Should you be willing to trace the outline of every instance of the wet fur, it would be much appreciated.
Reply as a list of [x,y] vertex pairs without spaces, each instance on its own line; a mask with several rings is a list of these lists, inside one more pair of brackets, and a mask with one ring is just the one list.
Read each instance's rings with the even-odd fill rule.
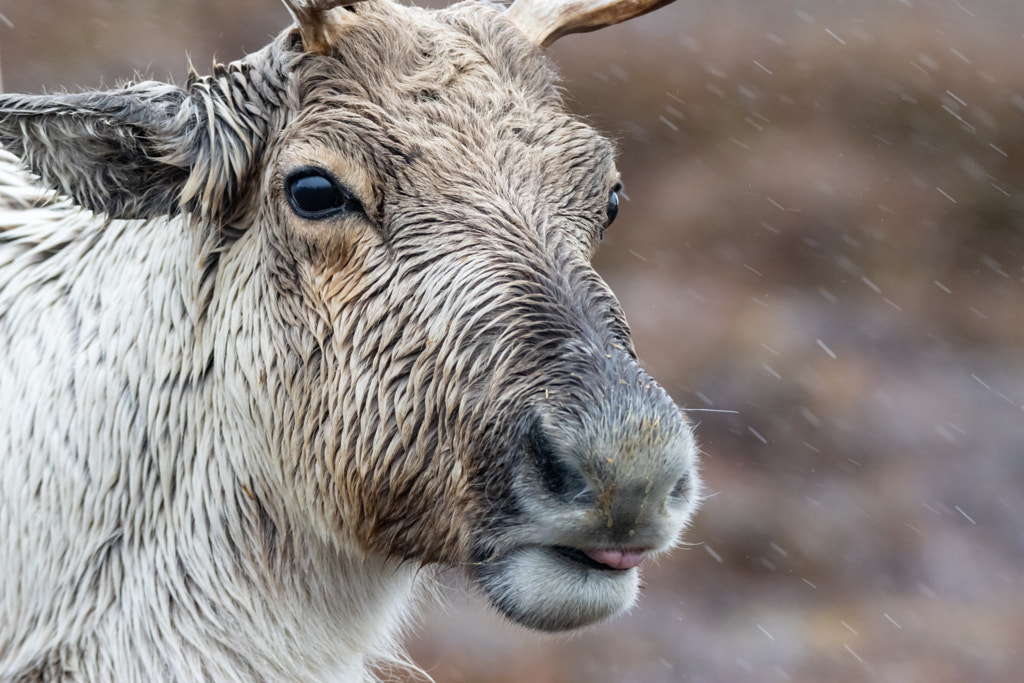
[[[0,141],[7,150],[0,165],[0,496],[0,681],[203,680],[354,680],[370,676],[375,664],[401,659],[396,643],[423,565],[438,563],[471,569],[519,542],[529,481],[521,471],[530,409],[538,405],[597,440],[616,427],[585,406],[615,399],[607,376],[633,388],[622,399],[637,416],[678,418],[679,426],[638,437],[656,442],[690,437],[672,402],[634,363],[626,324],[614,297],[589,266],[615,174],[610,144],[566,113],[545,58],[493,9],[472,3],[439,14],[373,1],[357,6],[358,21],[336,26],[331,56],[304,53],[298,30],[288,30],[262,51],[178,87],[145,82],[109,92],[43,96],[0,95]],[[294,217],[284,196],[284,176],[297,165],[318,165],[335,174],[359,199],[366,212],[315,225]],[[15,169],[15,156],[36,176]]]

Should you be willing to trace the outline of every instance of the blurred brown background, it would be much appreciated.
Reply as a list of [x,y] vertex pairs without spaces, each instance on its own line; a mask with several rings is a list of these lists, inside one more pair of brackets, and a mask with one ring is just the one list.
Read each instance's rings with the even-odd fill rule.
[[[446,607],[428,609],[410,646],[414,659],[441,683],[464,681],[800,681],[1018,682],[1024,679],[1024,47],[1024,4],[1016,0],[679,0],[676,4],[623,26],[561,40],[552,50],[575,109],[619,141],[628,200],[597,261],[626,307],[643,361],[699,423],[709,498],[687,540],[695,543],[646,570],[647,586],[635,611],[570,639],[542,637],[505,625],[452,580]],[[261,47],[288,19],[276,0],[0,0],[0,59],[8,92],[110,84],[137,71],[182,81],[188,53],[199,69]]]

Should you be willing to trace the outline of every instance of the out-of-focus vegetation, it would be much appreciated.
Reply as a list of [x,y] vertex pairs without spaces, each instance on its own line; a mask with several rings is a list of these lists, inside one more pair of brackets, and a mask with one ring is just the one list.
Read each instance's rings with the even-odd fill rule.
[[[642,602],[631,614],[569,639],[542,638],[504,625],[473,599],[453,590],[447,609],[429,609],[410,645],[415,660],[439,681],[842,681],[1015,682],[1024,670],[1024,29],[1024,6],[1015,0],[680,1],[623,27],[563,39],[551,50],[575,109],[618,139],[628,200],[599,255],[597,265],[624,302],[642,359],[699,424],[709,497],[684,548],[649,568]],[[188,52],[201,71],[214,55],[227,60],[260,46],[288,20],[277,0],[93,0],[77,3],[37,0],[0,5],[14,29],[0,27],[4,83],[8,91],[109,84],[138,70],[183,80]]]

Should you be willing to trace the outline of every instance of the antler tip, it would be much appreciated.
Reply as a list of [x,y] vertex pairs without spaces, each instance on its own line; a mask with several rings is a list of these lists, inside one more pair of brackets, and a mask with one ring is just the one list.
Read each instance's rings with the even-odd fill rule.
[[655,10],[674,1],[672,0],[555,0],[546,2],[542,0],[516,0],[505,14],[532,42],[540,47],[546,47],[559,38],[570,33],[588,32],[612,25]]

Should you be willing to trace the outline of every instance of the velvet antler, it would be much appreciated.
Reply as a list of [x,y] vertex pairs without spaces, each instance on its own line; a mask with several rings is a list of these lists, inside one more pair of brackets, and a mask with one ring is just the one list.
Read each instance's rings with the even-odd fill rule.
[[672,2],[674,0],[517,0],[507,11],[507,16],[532,42],[541,47],[546,47],[565,34],[592,31],[621,22],[657,9]]

